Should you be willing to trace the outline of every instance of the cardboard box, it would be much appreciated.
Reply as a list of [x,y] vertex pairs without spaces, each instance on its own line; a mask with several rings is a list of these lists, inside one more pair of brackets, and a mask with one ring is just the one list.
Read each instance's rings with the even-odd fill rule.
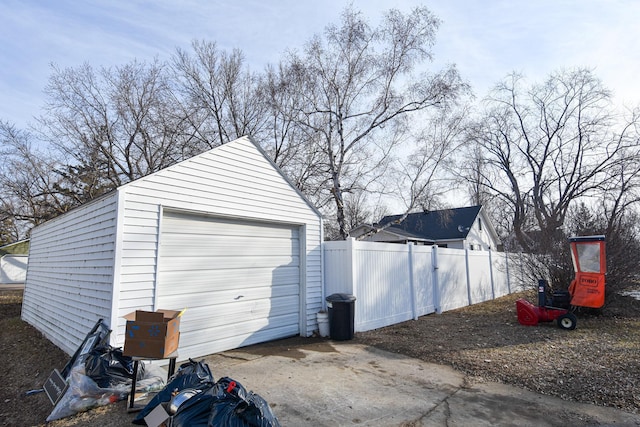
[[126,320],[125,342],[123,354],[127,356],[131,356],[153,358],[164,358],[178,349],[179,339],[180,311],[166,310],[161,309],[153,312],[138,310],[123,316]]

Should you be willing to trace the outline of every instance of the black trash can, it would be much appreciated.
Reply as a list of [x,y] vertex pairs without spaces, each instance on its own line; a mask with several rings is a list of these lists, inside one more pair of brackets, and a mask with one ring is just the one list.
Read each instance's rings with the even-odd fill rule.
[[326,297],[328,312],[330,332],[330,338],[334,340],[349,340],[354,338],[354,310],[356,297],[349,294],[337,293]]

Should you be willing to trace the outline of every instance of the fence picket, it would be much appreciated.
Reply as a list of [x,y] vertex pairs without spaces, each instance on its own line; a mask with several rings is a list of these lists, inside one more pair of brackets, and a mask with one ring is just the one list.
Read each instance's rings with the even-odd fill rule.
[[504,257],[495,256],[492,251],[474,251],[408,244],[404,245],[375,242],[364,242],[350,238],[346,241],[324,242],[325,295],[340,292],[356,295],[355,310],[355,332],[361,332],[417,318],[428,313],[438,313],[502,296],[513,291],[512,283],[517,280],[523,285],[524,277],[513,277],[514,269],[510,269],[509,262],[523,261],[510,258],[507,252]]

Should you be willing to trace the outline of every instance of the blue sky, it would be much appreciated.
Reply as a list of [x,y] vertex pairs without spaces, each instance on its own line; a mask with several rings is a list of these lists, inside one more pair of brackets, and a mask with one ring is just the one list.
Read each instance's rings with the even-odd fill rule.
[[135,60],[167,59],[177,47],[188,48],[192,39],[214,40],[223,49],[240,48],[253,68],[258,70],[268,63],[276,63],[286,49],[300,49],[312,34],[321,32],[327,23],[337,23],[344,7],[351,3],[374,24],[389,6],[405,11],[417,5],[427,5],[442,21],[435,48],[435,67],[455,62],[464,78],[470,82],[477,96],[483,97],[489,88],[511,71],[523,72],[531,81],[539,81],[552,71],[564,67],[584,66],[594,68],[595,72],[616,95],[616,99],[629,105],[640,104],[640,49],[637,44],[640,39],[640,0],[436,0],[432,1],[400,0],[392,2],[377,0],[284,0],[276,1],[260,0],[210,1],[184,0],[84,0],[0,0],[0,119],[25,128],[44,104],[43,90],[50,74],[50,64],[54,63],[60,67],[76,67],[86,62],[96,67],[122,64]]

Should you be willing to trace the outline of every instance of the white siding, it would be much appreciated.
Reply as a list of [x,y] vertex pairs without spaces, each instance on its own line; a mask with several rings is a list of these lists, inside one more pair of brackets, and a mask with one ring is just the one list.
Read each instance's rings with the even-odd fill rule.
[[157,290],[157,308],[177,309],[188,308],[181,319],[180,358],[194,358],[259,342],[298,335],[300,326],[300,260],[299,227],[280,224],[230,219],[165,211],[163,216]]
[[463,240],[455,240],[451,241],[447,241],[441,242],[439,240],[438,244],[442,243],[446,244],[446,249],[464,249],[465,247],[465,241]]
[[316,313],[322,306],[322,224],[320,215],[295,189],[252,141],[242,138],[123,186],[115,192],[43,224],[33,230],[22,317],[68,353],[73,353],[86,334],[100,317],[112,327],[111,344],[122,345],[124,341],[124,315],[135,309],[157,309],[157,291],[159,247],[163,210],[170,209],[249,221],[271,222],[285,225],[296,230],[299,258],[299,303],[293,315],[299,317],[297,328],[301,335],[311,335],[316,325]]
[[98,319],[103,318],[106,323],[110,323],[116,227],[116,193],[112,193],[39,226],[32,230],[29,261],[22,311],[22,318],[44,334],[49,339],[69,354],[74,352]]
[[222,217],[274,222],[298,226],[303,230],[299,241],[303,248],[301,260],[301,275],[302,297],[300,334],[308,336],[315,330],[316,313],[321,307],[322,283],[321,260],[321,220],[318,214],[283,177],[257,147],[248,138],[242,138],[121,187],[123,202],[122,218],[121,261],[117,268],[116,287],[119,291],[119,299],[114,303],[119,319],[114,341],[121,344],[124,340],[124,320],[120,317],[136,309],[152,309],[156,305],[154,290],[156,279],[156,263],[163,208],[173,209]]
[[[466,240],[466,247],[458,247],[461,249],[466,248],[471,249],[473,244],[473,250],[479,250],[486,251],[491,250],[495,251],[497,249],[499,241],[497,236],[489,219],[485,213],[484,209],[481,209],[468,234]],[[451,248],[454,246],[448,246]]]

